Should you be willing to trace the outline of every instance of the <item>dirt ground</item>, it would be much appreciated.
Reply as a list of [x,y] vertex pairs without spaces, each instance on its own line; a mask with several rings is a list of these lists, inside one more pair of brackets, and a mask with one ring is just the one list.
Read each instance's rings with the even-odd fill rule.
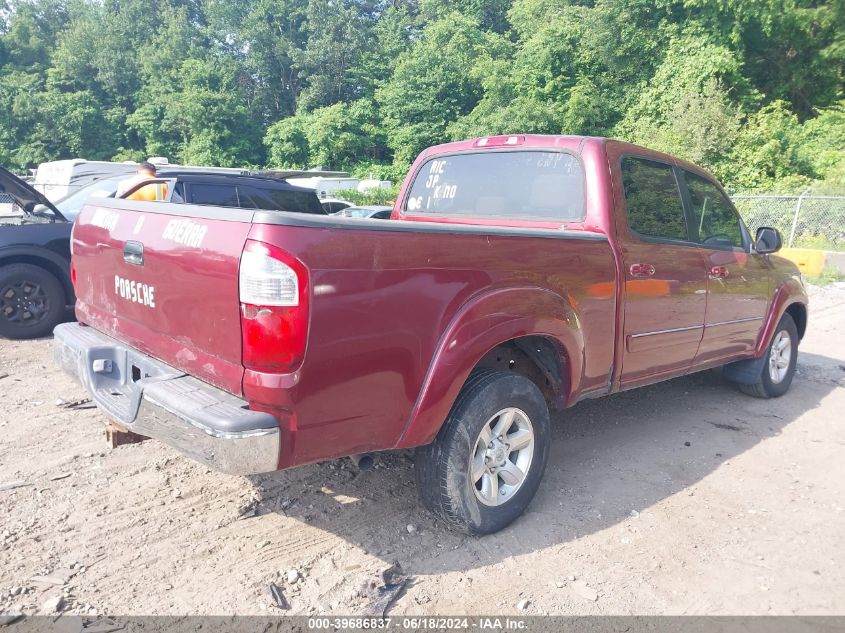
[[[594,401],[556,415],[549,466],[539,492],[526,515],[502,533],[481,539],[458,535],[438,524],[418,505],[408,453],[380,455],[375,470],[359,474],[346,459],[255,478],[228,477],[196,464],[155,441],[107,449],[100,412],[62,408],[65,403],[84,397],[83,389],[53,366],[50,340],[0,343],[0,611],[18,609],[30,614],[52,609],[61,595],[64,613],[155,614],[361,614],[371,601],[363,588],[396,560],[409,580],[388,611],[392,614],[845,614],[845,415],[845,288],[812,289],[810,329],[801,347],[798,376],[786,397],[768,402],[741,395],[712,371]],[[269,582],[278,584],[292,608],[278,612],[267,590]]]

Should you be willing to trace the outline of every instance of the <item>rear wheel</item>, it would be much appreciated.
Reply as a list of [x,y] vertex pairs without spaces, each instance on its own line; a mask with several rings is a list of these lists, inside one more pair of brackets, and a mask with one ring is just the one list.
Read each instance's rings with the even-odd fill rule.
[[416,450],[415,471],[420,498],[428,509],[457,529],[470,534],[488,534],[503,529],[522,514],[538,489],[548,456],[550,432],[549,411],[542,394],[535,384],[526,378],[510,372],[484,369],[473,372],[461,392],[442,429],[433,443]]
[[797,359],[799,335],[791,315],[785,314],[778,323],[766,354],[759,380],[753,384],[738,384],[739,389],[746,394],[761,398],[779,397],[788,391],[794,376]]
[[40,267],[29,264],[11,264],[0,268],[0,336],[15,339],[35,338],[50,334],[55,326],[62,320],[65,310],[65,294],[59,281],[51,273]]

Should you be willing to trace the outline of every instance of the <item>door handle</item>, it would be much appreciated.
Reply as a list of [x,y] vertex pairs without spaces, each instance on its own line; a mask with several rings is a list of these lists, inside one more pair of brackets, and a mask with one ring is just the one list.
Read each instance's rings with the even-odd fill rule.
[[712,266],[709,272],[709,277],[712,279],[724,279],[728,277],[729,273],[728,269],[724,266]]
[[651,264],[645,263],[638,263],[630,266],[629,270],[631,277],[651,277],[655,275],[656,271],[655,267]]

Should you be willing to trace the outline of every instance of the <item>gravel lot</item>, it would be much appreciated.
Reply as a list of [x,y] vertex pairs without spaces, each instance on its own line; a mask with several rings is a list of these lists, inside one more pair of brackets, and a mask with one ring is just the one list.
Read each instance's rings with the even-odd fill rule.
[[[358,474],[345,459],[250,479],[213,473],[154,441],[112,449],[105,445],[102,416],[95,410],[69,410],[62,405],[85,396],[83,390],[53,366],[50,340],[0,343],[0,609],[40,613],[59,607],[64,613],[171,614],[365,613],[370,606],[372,586],[395,560],[408,579],[389,614],[842,614],[845,610],[845,552],[842,541],[845,518],[845,288],[812,289],[810,330],[801,348],[799,371],[789,395],[767,402],[739,394],[711,371],[583,404],[556,416],[550,462],[543,484],[527,515],[502,533],[479,539],[456,535],[433,521],[417,503],[408,454],[380,455],[376,470]],[[278,584],[292,608],[278,612],[266,588],[271,581]]]

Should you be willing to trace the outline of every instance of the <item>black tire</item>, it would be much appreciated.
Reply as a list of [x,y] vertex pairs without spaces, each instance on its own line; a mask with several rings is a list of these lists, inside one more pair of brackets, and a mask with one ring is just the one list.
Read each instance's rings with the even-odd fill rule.
[[[433,443],[417,449],[415,456],[415,474],[419,496],[424,506],[451,526],[467,534],[480,535],[497,532],[516,520],[526,509],[538,489],[548,457],[550,438],[549,410],[543,396],[535,384],[523,376],[506,371],[482,369],[473,372],[462,389],[447,419]],[[521,482],[511,489],[504,476],[486,471],[478,483],[471,481],[470,464],[491,451],[495,453],[501,467],[490,466],[499,472],[511,469],[507,461],[530,459]],[[477,448],[486,449],[480,438],[481,430],[486,428],[495,430],[494,421],[507,425],[506,417],[496,417],[497,413],[511,409],[517,418],[504,431],[505,443],[496,445],[505,448],[504,457],[492,450],[480,452]],[[499,500],[510,491],[513,495],[497,505],[488,505],[480,499],[484,494],[484,477],[488,483],[496,480],[495,491],[504,491]],[[533,448],[511,449],[506,441],[527,430],[533,431]]]
[[[762,365],[759,380],[753,384],[737,384],[738,389],[748,395],[760,398],[771,398],[783,396],[789,389],[794,376],[797,361],[799,336],[796,325],[790,315],[785,314],[776,327],[764,357],[765,361]],[[784,376],[778,381],[773,380],[770,370],[770,360],[774,352],[774,347],[782,333],[789,337],[789,347],[790,355]]]
[[65,315],[66,299],[61,283],[53,274],[43,268],[31,264],[17,263],[0,267],[0,336],[12,339],[24,339],[41,337],[50,334]]

